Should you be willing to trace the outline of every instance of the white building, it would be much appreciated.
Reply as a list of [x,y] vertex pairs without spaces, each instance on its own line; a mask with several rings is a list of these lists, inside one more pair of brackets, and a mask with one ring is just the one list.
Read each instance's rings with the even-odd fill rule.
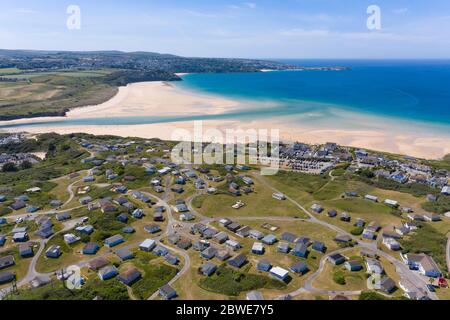
[[64,236],[64,240],[68,245],[69,243],[69,245],[74,243],[80,240],[80,237],[78,237],[73,234],[65,234]]
[[389,249],[395,251],[400,249],[401,247],[399,242],[392,238],[386,237],[384,237],[382,243]]
[[270,271],[270,275],[271,275],[276,278],[283,281],[286,280],[289,274],[290,273],[286,270],[280,267],[273,267]]
[[387,199],[383,202],[387,205],[392,207],[396,207],[395,208],[399,206],[399,203],[397,201],[389,199]]
[[264,254],[264,246],[263,244],[259,242],[255,242],[252,247],[252,253],[260,255]]
[[441,193],[445,195],[450,195],[450,186],[444,186],[442,189]]
[[139,245],[139,249],[142,251],[149,252],[153,250],[156,245],[156,244],[155,240],[151,239],[146,239]]

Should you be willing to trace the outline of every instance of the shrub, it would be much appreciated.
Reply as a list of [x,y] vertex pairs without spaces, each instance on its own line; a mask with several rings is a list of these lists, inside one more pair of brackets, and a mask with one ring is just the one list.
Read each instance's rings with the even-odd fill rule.
[[346,283],[346,282],[344,274],[340,270],[336,270],[333,274],[333,278],[334,282],[335,282],[340,285],[345,285]]

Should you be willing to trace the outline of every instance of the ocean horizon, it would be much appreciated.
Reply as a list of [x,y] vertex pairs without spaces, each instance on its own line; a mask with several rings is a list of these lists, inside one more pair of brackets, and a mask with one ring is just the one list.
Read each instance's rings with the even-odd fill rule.
[[49,118],[17,124],[2,123],[0,129],[36,126],[107,125],[128,125],[151,124],[200,120],[219,120],[288,119],[292,122],[317,128],[349,128],[356,129],[379,128],[379,121],[403,128],[437,132],[446,136],[450,134],[450,60],[337,60],[321,59],[315,60],[295,59],[277,60],[278,61],[302,67],[324,67],[337,66],[348,67],[350,70],[332,71],[284,71],[253,73],[214,73],[190,74],[183,76],[183,81],[174,83],[177,88],[198,93],[229,98],[239,101],[240,106],[237,110],[216,114],[190,114],[174,116],[140,116],[104,117],[55,120]]
[[327,117],[327,108],[341,109],[345,111],[439,125],[450,128],[450,60],[316,60],[288,59],[278,61],[298,66],[313,67],[324,67],[339,66],[351,68],[349,70],[335,71],[281,71],[261,73],[205,74],[191,74],[184,77],[184,81],[179,86],[186,89],[252,101],[268,101],[277,102],[278,113],[286,115],[295,115],[317,111]]

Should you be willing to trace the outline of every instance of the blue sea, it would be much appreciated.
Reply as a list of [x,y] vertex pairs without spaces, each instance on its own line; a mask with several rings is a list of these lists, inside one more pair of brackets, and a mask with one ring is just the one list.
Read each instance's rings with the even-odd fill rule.
[[223,74],[192,74],[185,77],[182,87],[241,99],[254,100],[277,101],[279,109],[270,112],[286,115],[295,115],[323,108],[322,113],[328,106],[348,111],[383,116],[450,126],[450,61],[412,61],[320,60],[282,60],[287,63],[300,66],[344,66],[352,69],[344,71],[299,71]]
[[[334,120],[347,121],[347,125],[363,127],[370,125],[363,120],[375,116],[403,123],[414,123],[437,129],[442,133],[450,134],[450,61],[434,60],[408,61],[392,60],[280,60],[283,62],[299,66],[319,67],[324,66],[345,66],[351,69],[342,71],[284,71],[253,73],[209,74],[191,74],[183,77],[183,81],[175,84],[179,88],[210,94],[234,98],[243,102],[239,109],[227,113],[207,115],[190,115],[188,110],[185,116],[167,117],[158,116],[146,117],[137,117],[74,119],[59,121],[50,119],[36,123],[16,125],[0,125],[0,129],[9,127],[41,125],[121,125],[146,124],[181,121],[227,119],[276,119],[284,116],[296,121],[312,123],[318,127],[325,126]],[[348,114],[355,114],[369,117],[358,118],[360,123],[354,119],[345,119]]]

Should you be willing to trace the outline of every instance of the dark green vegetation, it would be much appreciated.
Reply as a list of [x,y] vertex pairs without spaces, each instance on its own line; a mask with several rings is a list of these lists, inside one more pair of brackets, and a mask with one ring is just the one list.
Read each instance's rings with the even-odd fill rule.
[[333,281],[338,284],[341,285],[345,285],[346,283],[345,277],[344,273],[340,270],[338,269],[333,272]]
[[430,212],[434,212],[436,213],[443,214],[450,211],[450,196],[440,196],[437,201],[431,202],[427,202],[422,205],[422,208]]
[[280,281],[264,276],[252,274],[245,272],[236,271],[230,268],[221,265],[213,276],[200,279],[199,286],[206,290],[230,296],[237,296],[243,292],[264,288],[271,289],[283,289],[287,285]]
[[152,260],[157,258],[154,254],[142,252],[137,252],[134,260],[134,264],[143,274],[142,279],[138,281],[132,285],[133,294],[140,299],[147,299],[162,286],[170,281],[175,276],[177,272],[176,268],[163,264],[154,264],[150,263]]
[[409,236],[401,240],[400,241],[404,252],[419,253],[425,253],[433,257],[433,258],[442,270],[447,270],[446,261],[446,245],[447,239],[445,235],[430,225],[425,223],[421,223],[416,231]]
[[363,233],[364,229],[364,227],[355,227],[355,228],[351,230],[351,234],[357,236],[361,235]]
[[294,187],[300,191],[303,191],[311,194],[315,192],[325,185],[330,179],[327,175],[313,175],[301,173],[294,173],[285,171],[281,171],[275,176],[273,176],[273,179],[278,181],[284,184]]
[[115,279],[107,281],[102,281],[98,279],[90,280],[83,286],[81,290],[70,290],[63,286],[62,282],[58,281],[54,281],[40,288],[23,289],[19,289],[18,294],[12,294],[7,296],[6,298],[12,300],[92,300],[97,297],[101,298],[104,300],[129,300],[128,292],[125,286]]
[[449,154],[445,156],[444,157],[442,160],[431,160],[427,162],[430,165],[437,169],[445,169],[450,171],[450,154]]

